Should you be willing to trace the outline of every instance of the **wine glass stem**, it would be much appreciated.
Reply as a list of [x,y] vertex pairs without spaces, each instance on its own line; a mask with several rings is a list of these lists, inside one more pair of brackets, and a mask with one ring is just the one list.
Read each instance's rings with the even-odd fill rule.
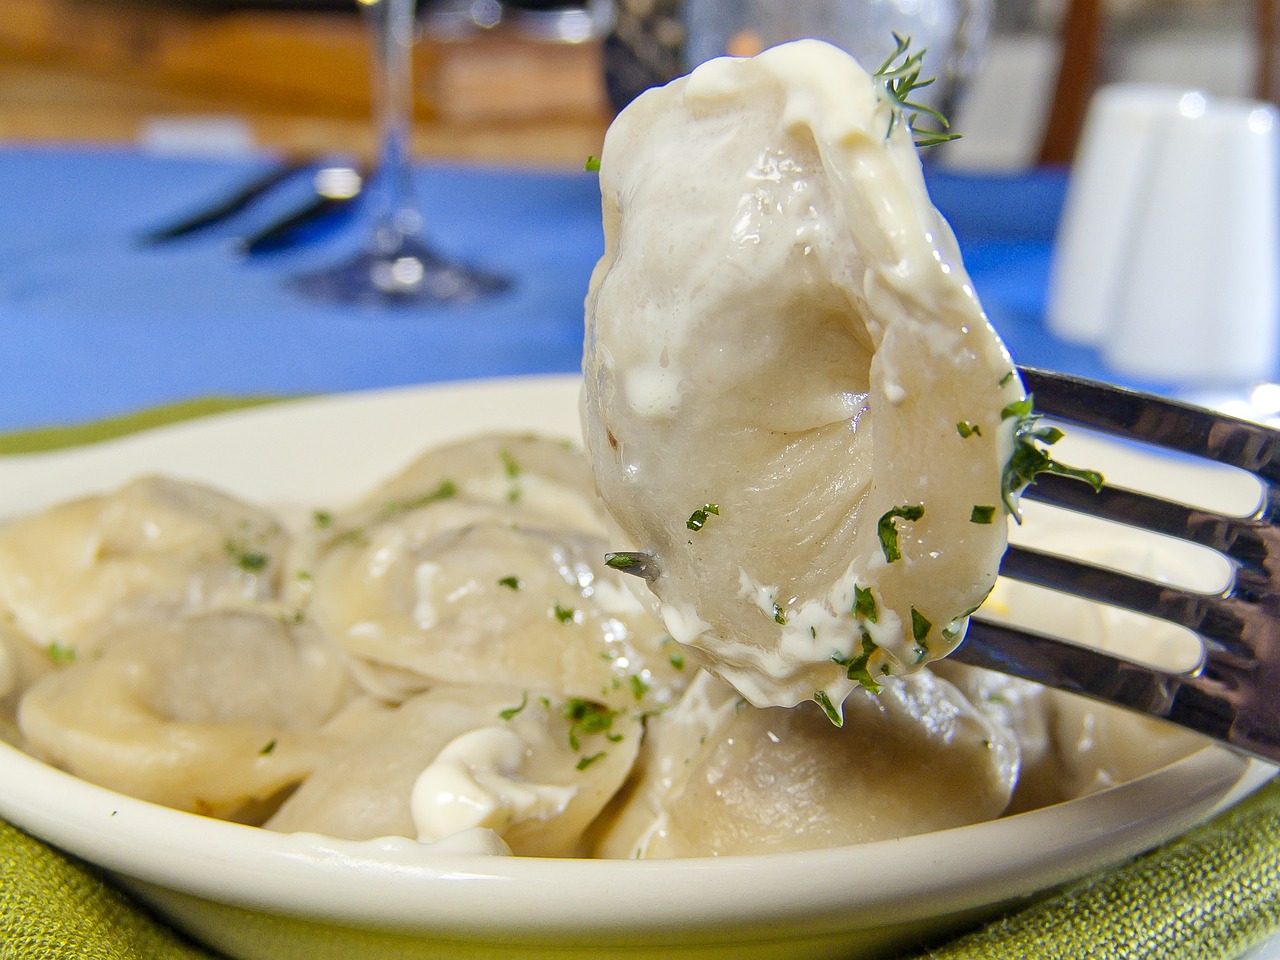
[[377,168],[379,204],[376,213],[374,244],[380,250],[391,255],[407,238],[419,234],[420,223],[413,196],[410,143],[413,103],[412,49],[414,42],[416,0],[374,0],[361,4],[370,20],[374,48],[373,79],[373,96],[379,142]]

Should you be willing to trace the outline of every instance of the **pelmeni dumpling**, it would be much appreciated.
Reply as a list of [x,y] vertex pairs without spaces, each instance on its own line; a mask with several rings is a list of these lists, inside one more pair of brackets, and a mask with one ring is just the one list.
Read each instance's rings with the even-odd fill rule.
[[957,662],[953,659],[945,659],[929,665],[933,673],[954,686],[973,706],[996,726],[1012,731],[1019,747],[1019,768],[1013,795],[1006,813],[1015,813],[1048,805],[1066,799],[1061,790],[1060,775],[1061,753],[1054,738],[1051,691],[1041,685]]
[[309,625],[288,622],[272,610],[235,609],[202,613],[125,628],[95,655],[82,656],[32,685],[21,701],[18,721],[28,749],[43,759],[95,783],[171,807],[223,817],[253,819],[255,809],[307,775],[334,744],[321,728],[356,692],[341,654]]
[[47,651],[40,649],[0,613],[0,741],[20,746],[22,739],[16,721],[18,706],[25,691],[38,680],[54,670],[55,664]]
[[945,655],[962,637],[966,616],[990,591],[1007,537],[1003,482],[1023,387],[974,295],[949,228],[929,202],[909,129],[893,119],[872,78],[845,53],[818,41],[798,41],[745,60],[717,59],[633,102],[611,125],[601,159],[605,252],[592,275],[586,309],[584,420],[588,445],[602,498],[632,542],[614,544],[655,555],[661,575],[651,586],[668,629],[754,704],[788,706],[822,693],[836,705],[861,682]]
[[362,683],[373,693],[395,701],[439,683],[497,684],[629,704],[638,696],[656,704],[668,701],[681,678],[660,646],[666,633],[621,582],[623,576],[605,566],[606,543],[601,538],[566,528],[543,526],[520,505],[477,503],[459,494],[363,526],[361,536],[333,542],[319,551],[311,577],[310,615],[353,657]]
[[120,624],[145,617],[164,617],[234,603],[272,598],[277,594],[283,557],[291,540],[275,516],[268,511],[202,485],[171,478],[145,476],[113,492],[68,501],[14,521],[0,529],[0,606],[9,608],[16,624],[38,645],[67,654],[89,655]]
[[487,434],[427,450],[398,474],[375,488],[352,510],[344,511],[331,533],[337,536],[441,500],[519,507],[525,523],[597,533],[604,533],[605,516],[585,455],[569,443],[535,435]]
[[492,685],[483,687],[438,686],[395,707],[363,708],[363,715],[344,724],[349,745],[326,760],[266,825],[282,832],[306,831],[353,839],[401,835],[431,843],[473,828],[494,830],[518,856],[581,856],[584,832],[627,777],[641,742],[639,718],[584,701],[560,701],[520,689]]
[[999,816],[1008,803],[1018,773],[1019,750],[1012,733],[975,709],[954,687],[925,670],[904,677],[887,679],[879,696],[857,689],[845,702],[845,726],[837,728],[817,705],[807,702],[790,709],[751,707],[725,684],[704,671],[696,677],[677,706],[650,721],[635,783],[631,784],[613,822],[604,828],[595,854],[613,858],[708,856],[809,849],[897,837],[978,822]]

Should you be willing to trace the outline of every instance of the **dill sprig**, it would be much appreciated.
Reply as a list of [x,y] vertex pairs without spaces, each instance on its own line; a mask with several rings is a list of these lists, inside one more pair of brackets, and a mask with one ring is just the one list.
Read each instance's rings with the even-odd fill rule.
[[[934,83],[936,78],[920,79],[925,50],[909,53],[910,41],[894,31],[895,50],[872,76],[882,86],[884,98],[891,107],[890,125],[885,135],[888,139],[897,123],[905,121],[912,132],[913,140],[917,147],[924,147],[952,141],[958,138],[959,134],[948,132],[950,124],[946,117],[936,109],[911,99],[914,93]],[[940,126],[939,130],[916,130],[917,118],[922,115],[931,118]]]

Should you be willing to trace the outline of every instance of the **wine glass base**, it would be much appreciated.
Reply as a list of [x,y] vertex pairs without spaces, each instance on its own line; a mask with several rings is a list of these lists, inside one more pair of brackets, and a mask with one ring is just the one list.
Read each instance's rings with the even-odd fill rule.
[[420,241],[407,238],[394,252],[366,251],[336,265],[292,277],[287,284],[290,288],[309,299],[320,302],[359,305],[418,306],[465,304],[503,293],[512,287],[512,280],[501,275],[442,257]]

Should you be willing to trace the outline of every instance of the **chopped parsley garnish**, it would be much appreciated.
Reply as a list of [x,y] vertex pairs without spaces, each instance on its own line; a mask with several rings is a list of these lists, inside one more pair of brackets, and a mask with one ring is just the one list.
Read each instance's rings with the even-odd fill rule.
[[46,653],[50,660],[59,664],[67,664],[75,661],[77,654],[75,648],[63,645],[56,640],[49,643],[46,648]]
[[1011,369],[1005,373],[999,381],[998,386],[1003,388],[1011,382],[1015,374],[1015,370]]
[[995,505],[974,505],[971,511],[970,522],[975,524],[988,525],[994,522],[995,509]]
[[576,765],[576,769],[580,771],[584,770],[597,761],[606,756],[605,751],[601,751],[588,756],[584,756],[579,759]]
[[624,571],[644,563],[649,559],[647,554],[631,552],[617,552],[606,555],[605,564],[610,568]]
[[[912,130],[914,142],[918,148],[956,140],[959,134],[948,133],[949,122],[942,113],[932,107],[909,99],[914,92],[932,84],[935,78],[921,79],[920,74],[925,50],[909,54],[910,40],[895,32],[893,36],[896,44],[895,50],[872,76],[882,88],[881,95],[891,109],[890,125],[886,133],[887,140],[897,123],[905,121]],[[922,113],[938,123],[940,129],[935,131],[914,130],[916,120]]]
[[1064,436],[1060,429],[1050,426],[1037,426],[1041,416],[1035,412],[1033,399],[1030,395],[1023,399],[1007,405],[1001,413],[1002,420],[1014,420],[1013,441],[1013,452],[1003,471],[1002,480],[1002,496],[1005,506],[1018,523],[1022,521],[1014,497],[1032,483],[1040,472],[1075,478],[1087,483],[1097,492],[1104,483],[1102,475],[1095,471],[1076,468],[1057,462],[1038,443],[1051,446]]
[[589,171],[598,172],[600,169],[600,158],[590,154],[586,159],[584,165],[584,170]]
[[378,516],[378,520],[385,520],[436,502],[452,498],[458,494],[458,486],[451,480],[445,479],[432,491],[417,497],[390,501],[384,505]]
[[[514,482],[521,474],[521,467],[510,452],[504,449],[498,453],[503,463],[506,477]],[[513,484],[506,496],[507,501],[514,503],[520,499],[521,491],[519,486]]]
[[312,512],[312,520],[315,527],[321,530],[327,529],[333,524],[334,516],[332,512],[318,509]]
[[912,635],[916,643],[922,647],[926,647],[926,639],[933,626],[932,622],[920,613],[913,605],[910,610],[912,626]]
[[891,509],[881,516],[878,522],[878,535],[886,562],[895,562],[901,558],[898,530],[894,523],[895,518],[907,521],[914,522],[922,518],[924,514],[924,506],[920,504],[895,507]]
[[982,436],[981,430],[980,426],[968,420],[964,420],[956,424],[957,431],[961,437],[967,439],[973,436]]
[[278,744],[278,740],[273,738],[262,747],[259,751],[259,755],[264,756],[271,754],[276,748]]
[[[850,659],[834,656],[832,660],[839,665],[847,668],[847,678],[857,682],[863,687],[874,694],[879,694],[884,688],[872,677],[868,669],[868,662],[878,647],[867,631],[862,632],[862,653],[856,658]],[[887,669],[881,671],[887,674]]]
[[570,722],[568,741],[571,748],[576,751],[581,749],[580,736],[604,733],[609,732],[619,712],[591,701],[579,698],[570,698],[563,707],[562,716]]
[[521,467],[515,459],[513,455],[506,449],[499,451],[499,456],[503,463],[505,473],[508,478],[515,478],[519,476],[521,472]]
[[236,566],[248,573],[255,573],[260,572],[268,566],[270,559],[268,555],[260,550],[256,550],[247,544],[233,540],[228,540],[225,545],[225,550]]
[[679,653],[674,653],[669,657],[669,661],[673,668],[678,671],[682,671],[685,666],[685,659],[683,655]]
[[555,603],[553,607],[553,613],[555,617],[560,623],[565,624],[576,621],[577,617],[577,613],[576,609],[563,607],[559,603]]
[[323,546],[328,549],[345,544],[350,544],[358,547],[367,546],[369,541],[365,531],[358,527],[349,529],[335,535],[327,540]]
[[787,617],[783,609],[776,601],[773,605],[772,613],[772,617],[775,622],[780,625],[786,625],[788,621]]
[[510,575],[502,578],[497,581],[497,585],[505,587],[513,591],[519,591],[521,587],[521,582],[518,577],[514,575]]
[[833,703],[825,690],[819,690],[814,693],[813,698],[833,725],[837,727],[842,727],[844,721],[841,713]]
[[631,674],[628,678],[628,682],[632,693],[636,701],[640,701],[650,691],[650,686],[643,678],[636,674]]
[[502,709],[499,713],[499,717],[505,721],[510,721],[524,710],[528,702],[528,694],[525,690],[522,694],[522,700],[518,705]]
[[697,531],[701,530],[707,521],[710,515],[714,515],[718,516],[720,512],[717,504],[711,503],[706,503],[703,507],[696,510],[692,513],[686,522],[688,530]]
[[854,591],[855,595],[853,611],[856,617],[871,623],[878,623],[878,608],[872,589],[855,585]]

